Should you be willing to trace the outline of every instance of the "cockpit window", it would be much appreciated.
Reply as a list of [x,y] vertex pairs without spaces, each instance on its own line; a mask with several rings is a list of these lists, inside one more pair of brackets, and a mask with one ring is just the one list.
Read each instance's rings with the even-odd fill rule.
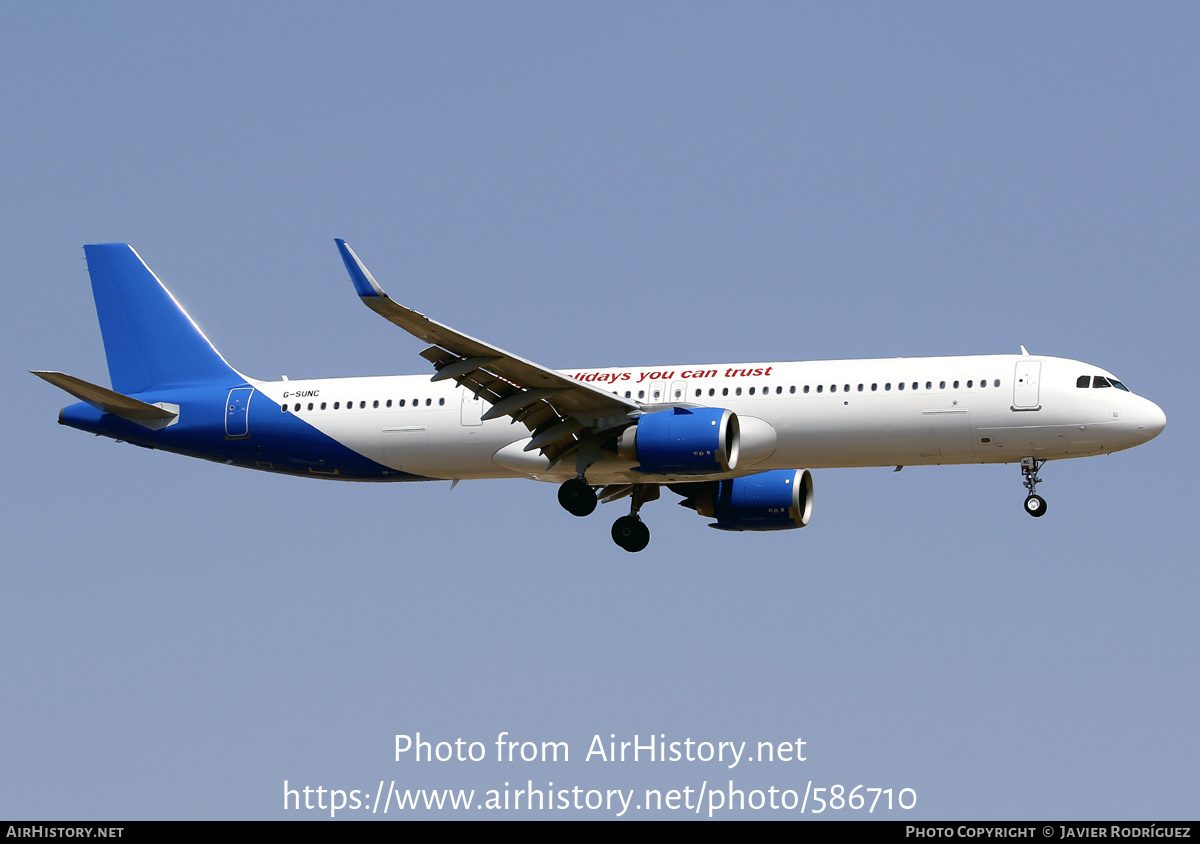
[[1130,392],[1128,388],[1121,382],[1113,378],[1108,378],[1112,386],[1126,392]]
[[1093,376],[1093,388],[1107,388],[1112,386],[1104,376]]
[[1090,385],[1091,377],[1086,375],[1081,375],[1077,380],[1076,388],[1088,388]]

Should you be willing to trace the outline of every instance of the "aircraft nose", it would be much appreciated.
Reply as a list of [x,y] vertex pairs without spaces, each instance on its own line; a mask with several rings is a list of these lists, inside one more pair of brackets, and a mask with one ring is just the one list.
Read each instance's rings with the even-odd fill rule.
[[1154,438],[1165,429],[1166,421],[1165,413],[1153,402],[1145,399],[1145,407],[1139,411],[1138,426],[1146,441]]

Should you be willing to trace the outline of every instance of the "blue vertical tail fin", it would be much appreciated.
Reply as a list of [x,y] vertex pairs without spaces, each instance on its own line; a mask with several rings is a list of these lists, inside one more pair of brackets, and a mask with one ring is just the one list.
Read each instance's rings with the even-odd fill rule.
[[128,396],[151,388],[244,381],[243,377],[226,362],[161,282],[129,244],[113,243],[84,246],[113,389]]

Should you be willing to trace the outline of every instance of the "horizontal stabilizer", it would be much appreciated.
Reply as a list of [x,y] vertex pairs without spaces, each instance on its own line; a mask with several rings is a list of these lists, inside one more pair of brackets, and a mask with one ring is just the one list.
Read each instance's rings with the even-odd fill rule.
[[105,413],[110,413],[133,421],[168,420],[176,418],[178,413],[144,402],[66,374],[53,371],[30,371],[35,375],[67,392],[73,396]]

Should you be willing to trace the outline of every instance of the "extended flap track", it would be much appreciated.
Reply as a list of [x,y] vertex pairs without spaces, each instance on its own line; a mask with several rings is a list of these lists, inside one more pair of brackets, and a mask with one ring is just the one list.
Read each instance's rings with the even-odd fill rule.
[[552,397],[563,391],[555,389],[527,389],[489,371],[487,367],[496,358],[487,356],[461,357],[436,345],[423,350],[420,355],[432,363],[437,371],[431,381],[452,380],[492,406],[482,417],[486,420],[506,415],[530,429],[532,438],[525,451],[539,449],[553,465],[576,448],[584,427],[582,423],[561,413],[553,406]]

